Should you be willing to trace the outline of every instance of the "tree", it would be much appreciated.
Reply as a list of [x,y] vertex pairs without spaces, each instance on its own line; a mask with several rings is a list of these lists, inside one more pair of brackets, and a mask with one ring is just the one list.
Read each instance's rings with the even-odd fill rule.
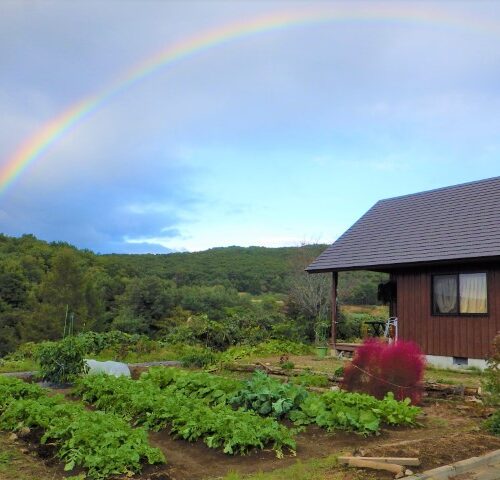
[[143,278],[133,278],[128,284],[123,295],[119,298],[120,310],[120,323],[134,326],[126,328],[135,328],[140,326],[144,322],[136,321],[142,319],[150,330],[153,327],[154,323],[169,315],[176,304],[176,296],[175,285],[169,281],[163,280],[156,276],[147,276]]
[[308,251],[301,248],[298,251],[293,267],[295,273],[291,278],[287,303],[288,313],[296,317],[301,317],[306,323],[306,334],[311,340],[315,337],[317,332],[315,327],[317,323],[325,323],[331,309],[331,280],[329,274],[308,274],[304,270],[313,259],[308,255]]
[[[87,311],[85,302],[84,275],[83,265],[78,255],[74,250],[67,247],[62,247],[57,252],[52,259],[50,271],[46,274],[40,286],[40,298],[45,305],[50,306],[51,315],[55,315],[56,318],[47,318],[46,321],[51,322],[55,322],[60,328],[62,334],[62,328],[67,312],[74,314],[77,326],[81,326],[87,317]],[[41,321],[45,321],[42,315]]]
[[25,304],[27,297],[27,285],[23,276],[17,273],[7,273],[0,273],[0,302],[7,304],[10,308],[20,308]]

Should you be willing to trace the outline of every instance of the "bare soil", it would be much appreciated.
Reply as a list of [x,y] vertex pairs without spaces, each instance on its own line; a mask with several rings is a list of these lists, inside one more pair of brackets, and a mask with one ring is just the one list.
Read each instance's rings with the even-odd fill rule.
[[[297,456],[287,455],[282,459],[278,459],[272,451],[258,451],[245,456],[228,456],[217,450],[210,449],[201,442],[190,444],[182,440],[175,440],[165,431],[150,434],[151,442],[163,451],[169,463],[167,470],[171,480],[178,480],[219,478],[232,471],[244,474],[269,471],[288,466],[299,460],[303,461],[314,458],[319,458],[334,454],[357,454],[373,456],[418,456],[422,461],[421,467],[412,469],[416,472],[421,471],[489,452],[500,448],[500,438],[485,434],[478,426],[487,413],[482,407],[472,404],[449,402],[436,402],[424,407],[425,416],[422,422],[422,427],[411,429],[396,428],[384,429],[380,435],[375,437],[364,437],[348,433],[328,433],[317,427],[311,426],[297,436]],[[392,478],[381,473],[378,478]]]

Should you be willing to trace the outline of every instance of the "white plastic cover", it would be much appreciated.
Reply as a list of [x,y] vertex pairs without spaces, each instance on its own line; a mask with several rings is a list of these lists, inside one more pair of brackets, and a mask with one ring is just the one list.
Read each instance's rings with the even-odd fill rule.
[[131,375],[128,365],[124,363],[112,361],[98,361],[90,359],[85,360],[88,366],[88,375],[103,373],[117,377],[122,376],[130,377]]

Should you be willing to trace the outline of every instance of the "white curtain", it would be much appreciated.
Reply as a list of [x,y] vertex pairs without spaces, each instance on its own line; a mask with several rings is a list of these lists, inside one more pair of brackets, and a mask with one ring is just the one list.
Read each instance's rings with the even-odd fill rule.
[[476,273],[472,274],[460,274],[460,313],[487,313],[487,284],[486,273]]
[[434,277],[433,281],[434,291],[434,308],[436,313],[457,313],[457,279],[456,275],[440,275]]

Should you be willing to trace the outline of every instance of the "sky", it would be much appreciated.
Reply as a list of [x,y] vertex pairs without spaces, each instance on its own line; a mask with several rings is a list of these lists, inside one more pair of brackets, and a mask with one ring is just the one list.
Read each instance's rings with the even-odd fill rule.
[[63,241],[101,253],[160,253],[201,250],[228,245],[275,247],[334,241],[379,199],[500,175],[500,2],[393,2],[207,1],[1,1],[0,6],[0,172],[8,167],[16,153],[53,119],[81,100],[112,85],[147,58],[177,43],[227,26],[283,14],[306,17],[317,11],[313,20],[261,30],[201,49],[167,64],[113,95],[57,138],[14,179],[0,189],[0,232],[13,236],[29,233],[48,241]]

